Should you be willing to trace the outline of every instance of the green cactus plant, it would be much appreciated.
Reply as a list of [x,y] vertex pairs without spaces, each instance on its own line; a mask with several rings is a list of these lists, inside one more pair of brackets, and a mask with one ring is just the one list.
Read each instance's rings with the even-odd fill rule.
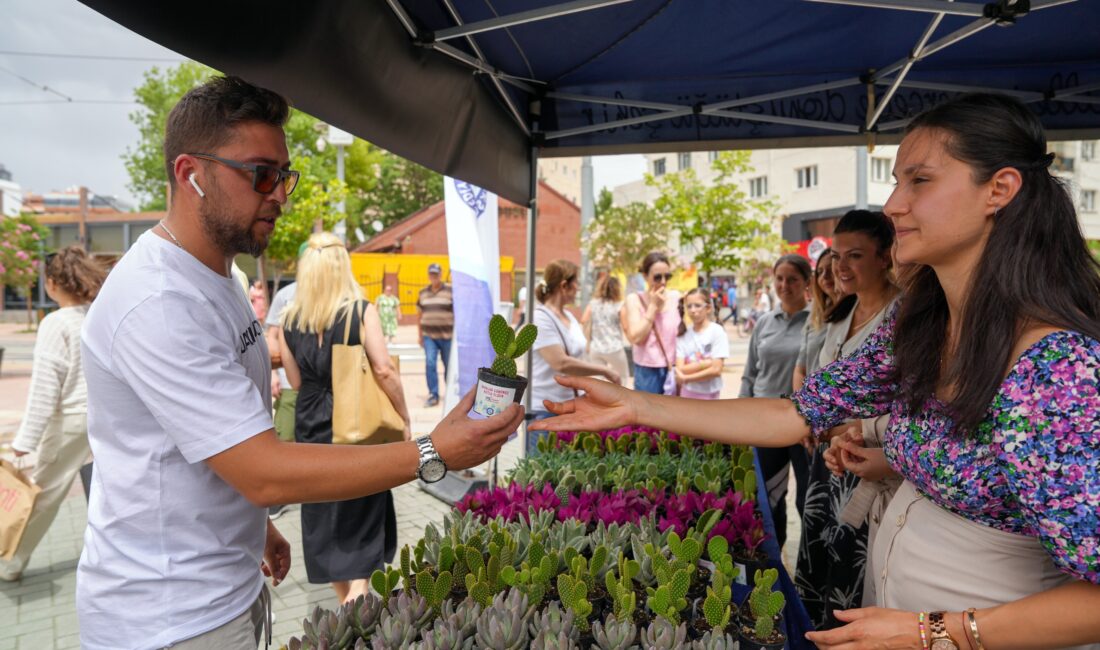
[[388,603],[393,592],[401,578],[401,574],[398,570],[391,567],[385,570],[380,569],[373,572],[370,579],[371,585],[374,589],[382,598],[383,605]]
[[558,595],[562,605],[569,609],[575,615],[577,627],[582,630],[588,630],[588,617],[592,612],[592,605],[588,598],[588,587],[584,581],[573,577],[568,574],[559,574],[557,582]]
[[718,588],[712,587],[707,587],[707,595],[703,603],[703,611],[706,622],[712,629],[720,632],[726,629],[729,623],[731,615],[730,601],[731,597],[731,588],[727,583]]
[[635,643],[639,635],[639,631],[632,619],[620,619],[613,615],[607,617],[603,623],[595,621],[592,626],[592,634],[595,645],[599,650],[632,650],[637,647]]
[[516,378],[517,374],[517,368],[515,360],[524,355],[534,342],[537,336],[537,327],[533,324],[526,324],[517,334],[500,314],[496,314],[489,321],[489,339],[497,356],[490,369],[493,373],[503,377]]
[[448,600],[453,584],[453,575],[448,571],[443,571],[434,580],[429,570],[425,569],[416,575],[416,591],[427,601],[428,605],[438,612],[444,601]]
[[784,593],[771,590],[778,578],[778,571],[775,569],[757,570],[754,575],[755,583],[749,598],[750,608],[753,618],[753,632],[757,640],[764,641],[770,639],[775,630],[775,619],[782,611],[785,605]]

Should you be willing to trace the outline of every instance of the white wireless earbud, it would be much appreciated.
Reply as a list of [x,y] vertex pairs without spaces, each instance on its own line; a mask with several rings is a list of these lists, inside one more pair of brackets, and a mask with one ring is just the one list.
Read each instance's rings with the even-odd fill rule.
[[195,179],[195,173],[190,174],[188,179],[190,183],[194,188],[200,197],[200,198],[204,198],[205,194],[201,187],[200,187]]

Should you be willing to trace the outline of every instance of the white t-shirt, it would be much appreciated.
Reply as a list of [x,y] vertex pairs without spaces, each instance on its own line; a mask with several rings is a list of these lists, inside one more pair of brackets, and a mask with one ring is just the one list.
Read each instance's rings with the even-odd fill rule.
[[[708,359],[728,359],[730,355],[728,338],[723,327],[713,322],[709,322],[706,328],[701,332],[697,332],[690,326],[685,334],[677,338],[676,347],[676,355],[678,360],[682,360],[686,363],[693,363]],[[686,383],[683,387],[693,392],[710,394],[720,392],[723,386],[722,378],[718,376],[711,379]]]
[[[278,290],[274,295],[265,320],[265,326],[269,328],[274,327],[281,328],[281,319],[282,313],[296,295],[296,282],[293,282]],[[283,368],[278,368],[277,373],[280,381],[281,389],[285,390],[292,389],[288,379]]]
[[264,582],[260,570],[266,532],[266,513],[215,474],[204,460],[271,428],[270,361],[261,326],[235,279],[218,275],[172,243],[146,231],[113,270],[88,313],[81,338],[88,391],[88,432],[95,463],[83,552],[78,566],[76,599],[83,650],[157,649],[212,630],[240,615],[254,602]]
[[533,356],[533,368],[530,379],[532,394],[532,409],[545,410],[542,400],[562,401],[574,398],[572,390],[562,386],[554,380],[555,372],[537,351],[548,346],[561,345],[569,357],[579,358],[584,355],[587,343],[582,327],[572,314],[566,310],[569,324],[564,324],[546,307],[539,305],[534,310],[533,322],[538,327],[538,335],[532,347],[536,352]]

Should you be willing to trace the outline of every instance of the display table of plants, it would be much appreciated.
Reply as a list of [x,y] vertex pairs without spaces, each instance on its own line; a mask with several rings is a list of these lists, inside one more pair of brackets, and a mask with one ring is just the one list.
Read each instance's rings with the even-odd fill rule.
[[750,449],[678,439],[675,435],[639,428],[612,431],[552,434],[540,443],[540,455],[521,460],[504,486],[476,492],[463,500],[441,525],[430,525],[416,546],[401,549],[399,566],[372,575],[373,594],[330,612],[318,608],[303,623],[303,636],[292,638],[287,648],[468,649],[516,650],[521,648],[582,650],[784,648],[785,596],[775,588],[779,574],[762,547],[769,537],[757,501],[757,474]]

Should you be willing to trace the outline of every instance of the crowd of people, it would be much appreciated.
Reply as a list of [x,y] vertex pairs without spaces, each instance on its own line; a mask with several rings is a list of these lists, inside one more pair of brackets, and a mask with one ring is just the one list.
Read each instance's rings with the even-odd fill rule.
[[[726,318],[710,289],[672,290],[673,264],[665,254],[651,251],[639,261],[645,289],[626,293],[615,275],[603,275],[578,320],[579,268],[565,259],[547,263],[537,289],[527,453],[535,455],[541,430],[608,429],[636,423],[703,439],[756,446],[780,544],[784,544],[787,487],[793,471],[802,530],[795,582],[817,630],[807,637],[820,648],[1100,648],[1100,395],[1100,269],[1081,236],[1072,201],[1047,168],[1051,161],[1037,118],[1014,98],[978,93],[950,100],[912,120],[897,155],[895,191],[881,213],[854,209],[842,217],[816,266],[797,254],[778,257],[771,271],[777,306],[764,288],[755,293],[747,358],[737,400],[720,400],[730,347],[725,322],[738,319],[736,284],[725,300]],[[41,322],[26,416],[13,445],[17,455],[38,451],[34,479],[43,489],[14,558],[0,562],[0,578],[17,581],[90,451],[96,460],[76,593],[82,647],[255,648],[270,623],[267,575],[277,585],[289,569],[289,546],[267,514],[286,504],[301,503],[302,545],[309,582],[330,584],[341,602],[367,592],[369,574],[394,559],[397,520],[390,489],[418,477],[429,482],[492,458],[525,417],[519,405],[484,421],[467,418],[469,394],[428,435],[413,440],[404,388],[386,347],[396,334],[398,301],[389,285],[374,302],[364,299],[342,241],[328,233],[313,234],[300,248],[296,281],[267,301],[263,284],[241,286],[231,269],[234,255],[262,253],[282,206],[296,185],[283,130],[289,112],[284,98],[233,77],[220,77],[189,91],[168,116],[164,152],[173,193],[167,218],[137,241],[109,274],[78,247],[65,248],[46,260],[46,291],[61,307]],[[381,445],[335,445],[333,355],[337,345],[361,347],[380,389],[404,422],[403,441]],[[429,406],[439,403],[438,356],[446,373],[454,324],[453,297],[436,264],[417,300]]]

